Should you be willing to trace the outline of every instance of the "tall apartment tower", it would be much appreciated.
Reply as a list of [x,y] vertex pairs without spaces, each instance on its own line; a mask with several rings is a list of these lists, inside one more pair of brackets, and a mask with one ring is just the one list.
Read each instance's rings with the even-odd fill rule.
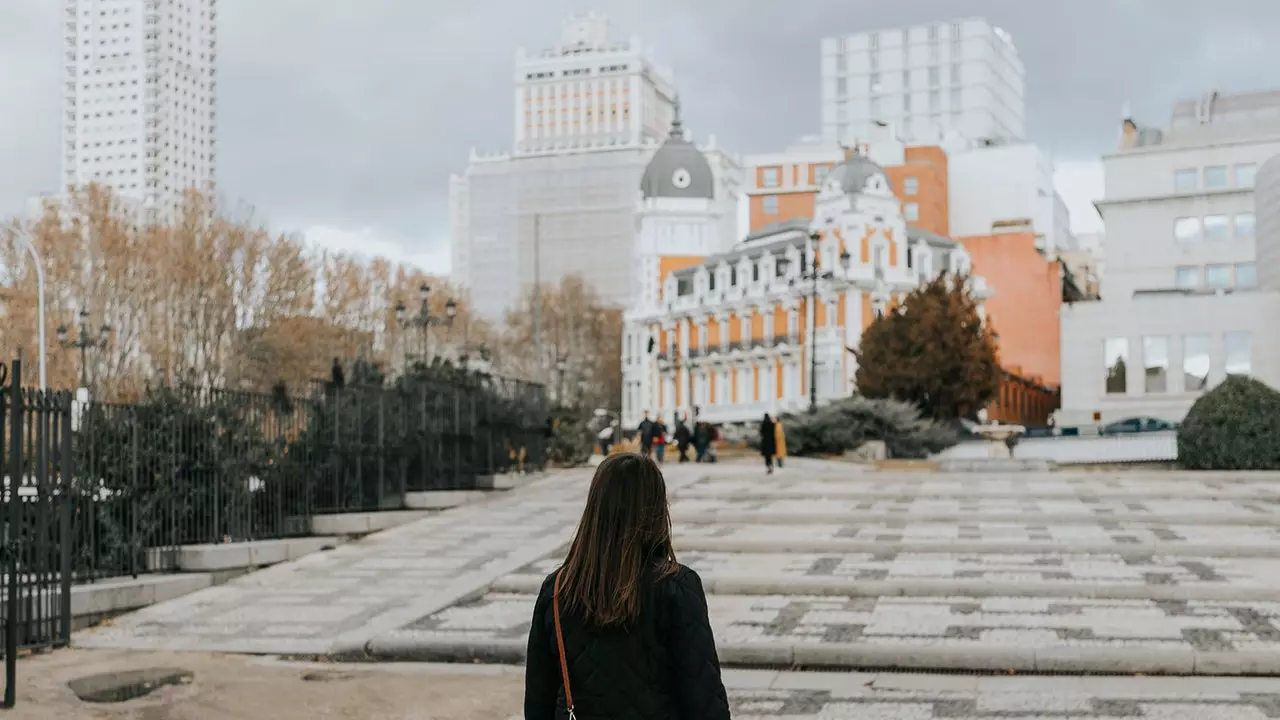
[[217,0],[65,0],[65,52],[62,189],[93,183],[108,186],[147,209],[160,210],[172,206],[186,189],[213,192],[216,163],[216,36]]
[[611,40],[608,19],[596,12],[571,17],[564,22],[559,46],[533,54],[519,48],[515,65],[514,155],[549,154],[588,149],[633,148],[661,143],[672,123],[674,93],[669,69],[655,67],[636,36],[625,42]]
[[878,122],[892,123],[908,144],[935,144],[952,136],[980,145],[1022,140],[1025,133],[1024,67],[1009,33],[978,18],[943,23],[872,31],[821,40],[822,109],[823,136],[828,142],[849,144],[864,142]]

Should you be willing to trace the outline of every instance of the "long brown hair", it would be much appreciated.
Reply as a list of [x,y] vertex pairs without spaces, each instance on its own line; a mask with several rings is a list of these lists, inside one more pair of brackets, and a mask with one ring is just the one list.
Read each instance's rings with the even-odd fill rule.
[[662,579],[678,570],[672,546],[670,517],[665,482],[660,469],[651,459],[637,454],[624,453],[608,456],[597,469],[590,487],[583,515],[561,571],[561,599],[567,609],[583,617],[589,625],[600,627],[627,624],[638,619],[646,580]]

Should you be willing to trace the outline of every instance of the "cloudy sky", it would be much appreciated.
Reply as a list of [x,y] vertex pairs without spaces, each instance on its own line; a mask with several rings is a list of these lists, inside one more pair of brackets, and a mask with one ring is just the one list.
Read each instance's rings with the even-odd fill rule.
[[[772,151],[819,129],[819,39],[827,35],[982,15],[1011,32],[1027,69],[1028,134],[1053,156],[1078,229],[1098,226],[1088,202],[1102,192],[1097,157],[1116,143],[1121,109],[1128,101],[1140,122],[1164,125],[1171,101],[1210,89],[1237,91],[1280,86],[1272,50],[1280,41],[1280,0],[895,0],[253,0],[219,0],[219,184],[228,199],[253,206],[278,229],[304,232],[311,241],[331,247],[390,255],[438,271],[447,269],[447,178],[466,167],[469,148],[504,151],[512,142],[512,67],[516,46],[541,49],[556,43],[564,16],[595,9],[607,13],[619,38],[637,34],[656,49],[658,63],[674,68],[687,123],[699,138],[715,132],[722,146],[739,153]],[[0,0],[0,215],[21,211],[27,198],[54,189],[58,176],[63,0]]]

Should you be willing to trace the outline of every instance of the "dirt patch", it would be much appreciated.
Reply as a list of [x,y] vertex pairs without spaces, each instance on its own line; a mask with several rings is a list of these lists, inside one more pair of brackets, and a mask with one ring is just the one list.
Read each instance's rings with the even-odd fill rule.
[[[33,720],[227,720],[270,718],[277,720],[367,719],[372,720],[503,720],[522,716],[523,669],[503,666],[437,666],[422,664],[337,665],[324,663],[287,663],[248,656],[193,653],[66,650],[23,658],[19,663],[18,705],[13,716]],[[158,668],[181,668],[191,673],[190,681],[156,687],[143,697],[107,704],[83,702],[68,683],[93,676],[119,676]]]

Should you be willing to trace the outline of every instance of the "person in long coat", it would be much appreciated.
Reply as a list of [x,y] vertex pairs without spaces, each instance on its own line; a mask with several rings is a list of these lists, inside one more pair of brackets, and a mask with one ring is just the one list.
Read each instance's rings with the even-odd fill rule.
[[760,426],[760,452],[764,458],[767,470],[770,475],[773,471],[773,462],[777,446],[775,423],[766,412]]
[[774,419],[775,429],[775,456],[777,467],[782,469],[787,452],[786,436],[781,418]]

